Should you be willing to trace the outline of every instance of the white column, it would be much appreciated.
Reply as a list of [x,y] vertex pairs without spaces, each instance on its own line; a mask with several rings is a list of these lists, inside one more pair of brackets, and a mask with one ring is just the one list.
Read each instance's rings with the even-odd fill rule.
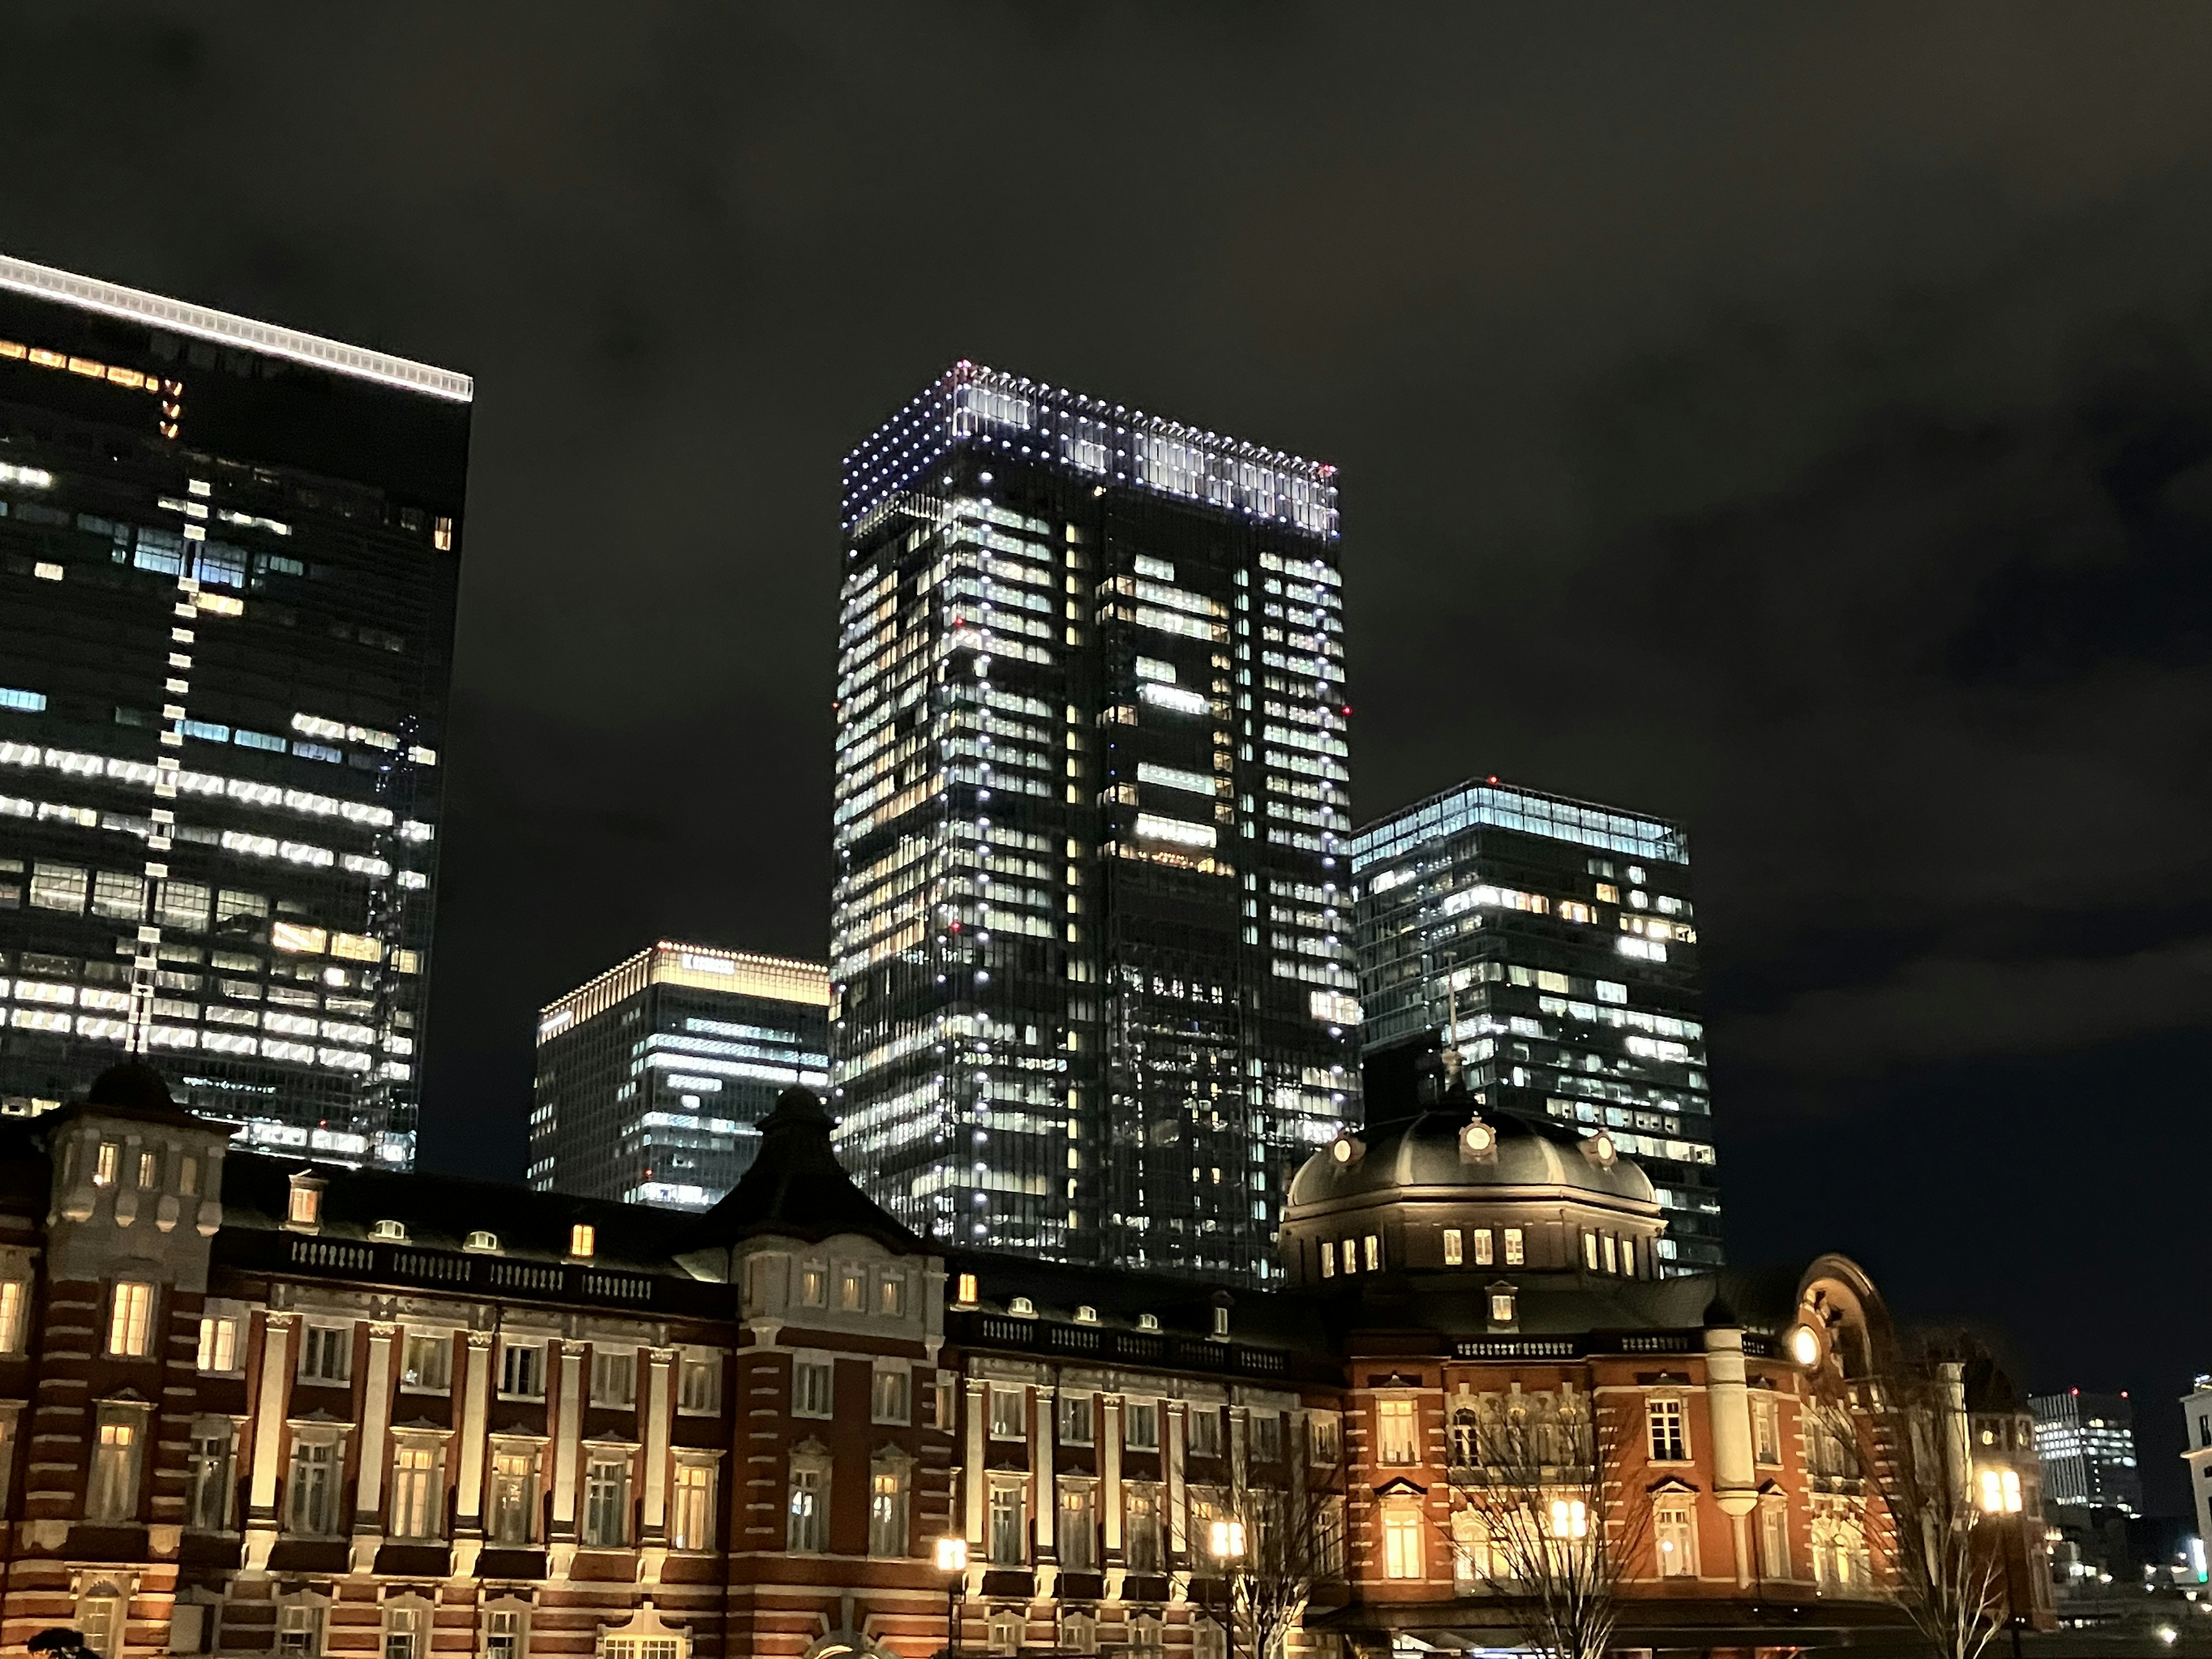
[[1730,1522],[1737,1586],[1747,1589],[1754,1574],[1748,1517],[1758,1504],[1753,1446],[1741,1331],[1732,1328],[1711,1328],[1704,1333],[1709,1427],[1712,1438],[1715,1500]]
[[648,1350],[649,1386],[639,1408],[647,1417],[643,1425],[644,1460],[643,1515],[639,1565],[640,1583],[658,1583],[666,1556],[666,1506],[672,1411],[672,1370],[678,1351],[664,1347]]
[[252,1462],[249,1483],[243,1571],[249,1577],[262,1577],[279,1529],[276,1504],[292,1367],[289,1340],[298,1316],[281,1312],[265,1315],[254,1422]]
[[1122,1437],[1121,1425],[1122,1396],[1116,1392],[1101,1396],[1099,1443],[1106,1580],[1105,1593],[1107,1600],[1118,1600],[1126,1569],[1122,1562],[1123,1540],[1122,1495],[1121,1473]]
[[557,1405],[550,1533],[549,1540],[549,1577],[565,1578],[577,1546],[575,1519],[579,1463],[584,1344],[562,1340],[556,1344],[559,1361],[559,1398]]
[[1169,1565],[1172,1573],[1179,1564],[1187,1575],[1189,1568],[1184,1483],[1184,1457],[1186,1427],[1186,1403],[1181,1400],[1161,1402],[1161,1414],[1166,1419],[1161,1456],[1164,1477],[1164,1502],[1167,1510]]
[[963,1477],[965,1507],[964,1530],[969,1546],[969,1595],[980,1595],[988,1490],[986,1477],[986,1442],[989,1402],[988,1382],[970,1377],[967,1382],[966,1413],[967,1438]]
[[356,1505],[353,1522],[352,1571],[369,1573],[384,1533],[381,1514],[382,1488],[390,1455],[385,1443],[390,1413],[392,1346],[398,1328],[392,1322],[370,1321],[368,1357],[361,1425]]
[[1035,1391],[1031,1460],[1036,1565],[1036,1595],[1048,1599],[1054,1594],[1057,1571],[1056,1526],[1056,1462],[1054,1413],[1056,1391],[1051,1385],[1039,1385]]
[[465,1334],[465,1348],[453,1569],[455,1577],[471,1577],[483,1545],[482,1510],[488,1420],[489,1381],[495,1332],[472,1330]]

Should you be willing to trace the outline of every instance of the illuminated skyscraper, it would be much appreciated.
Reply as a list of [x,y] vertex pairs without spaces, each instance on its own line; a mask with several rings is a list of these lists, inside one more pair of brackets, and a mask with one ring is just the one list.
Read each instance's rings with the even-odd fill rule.
[[1465,784],[1364,827],[1353,844],[1366,1069],[1416,1068],[1442,1045],[1454,1012],[1465,1085],[1476,1099],[1495,1108],[1604,1130],[1650,1175],[1668,1225],[1658,1245],[1663,1272],[1702,1271],[1722,1265],[1721,1224],[1686,833],[1678,824],[1612,807],[1547,795],[1489,779]]
[[2132,1516],[2143,1513],[2143,1493],[2132,1428],[2132,1405],[2126,1393],[2088,1393],[2075,1389],[2031,1397],[2036,1449],[2042,1468],[2045,1496],[2049,1504],[2081,1508],[2116,1508]]
[[826,1088],[828,979],[823,965],[661,941],[554,1002],[540,1016],[527,1180],[538,1190],[693,1210],[708,1209],[735,1186],[759,1149],[758,1125],[785,1087]]
[[19,261],[0,258],[0,1109],[20,1115],[46,1110],[131,1046],[143,1048],[194,1112],[247,1125],[241,1144],[398,1167],[412,1161],[427,983],[471,385],[459,374]]
[[1356,1109],[1357,1005],[1348,939],[1348,765],[1337,513],[1332,468],[963,362],[940,378],[847,458],[839,675],[831,1051],[841,1153],[885,1208],[927,1235],[1069,1260],[1268,1279],[1287,1176]]

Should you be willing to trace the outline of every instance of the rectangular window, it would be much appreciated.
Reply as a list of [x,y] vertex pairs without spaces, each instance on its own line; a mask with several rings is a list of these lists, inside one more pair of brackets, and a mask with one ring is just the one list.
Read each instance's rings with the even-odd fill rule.
[[318,1659],[323,1651],[324,1608],[319,1604],[294,1601],[281,1605],[278,1620],[278,1653],[281,1659]]
[[1157,1450],[1159,1445],[1158,1429],[1158,1409],[1157,1402],[1149,1401],[1130,1401],[1127,1406],[1124,1439],[1125,1448],[1133,1450]]
[[349,1380],[352,1342],[349,1328],[310,1325],[303,1329],[298,1376],[301,1381],[341,1384]]
[[1400,1506],[1387,1510],[1383,1517],[1384,1547],[1386,1578],[1395,1580],[1418,1580],[1425,1577],[1422,1543],[1423,1518],[1419,1511]]
[[92,915],[109,919],[135,921],[143,921],[145,907],[145,884],[143,877],[100,870],[95,873],[91,898]]
[[1377,1401],[1378,1424],[1378,1462],[1388,1465],[1409,1465],[1417,1462],[1417,1438],[1414,1401],[1409,1399],[1386,1399]]
[[1464,1258],[1464,1234],[1459,1228],[1448,1228],[1442,1231],[1443,1265],[1455,1267],[1463,1265]]
[[288,1483],[291,1530],[308,1535],[328,1535],[337,1531],[337,1487],[339,1466],[338,1443],[321,1437],[294,1443]]
[[1752,1401],[1753,1424],[1756,1462],[1761,1465],[1778,1468],[1781,1462],[1780,1413],[1778,1401],[1771,1397],[1754,1395]]
[[1381,1267],[1381,1248],[1378,1236],[1370,1234],[1364,1237],[1362,1242],[1364,1269],[1370,1273],[1379,1271]]
[[630,1460],[627,1455],[593,1455],[587,1462],[582,1540],[586,1547],[620,1547],[629,1541]]
[[203,1373],[231,1373],[240,1369],[239,1320],[234,1316],[204,1315],[200,1322],[197,1369]]
[[401,1382],[403,1386],[435,1392],[446,1392],[449,1389],[452,1346],[450,1339],[441,1334],[409,1333],[403,1346]]
[[1619,1242],[1615,1235],[1608,1233],[1602,1236],[1603,1271],[1610,1275],[1622,1272]]
[[904,1425],[910,1419],[910,1373],[903,1365],[878,1369],[873,1372],[872,1393],[872,1421],[878,1424]]
[[903,1557],[908,1553],[908,1507],[906,1465],[887,1459],[878,1461],[872,1469],[869,1520],[869,1554],[880,1557]]
[[600,1407],[629,1407],[635,1405],[635,1352],[593,1350],[591,1387],[591,1403]]
[[994,1386],[989,1389],[989,1434],[992,1438],[1018,1440],[1026,1438],[1024,1392],[1021,1388],[1002,1388]]
[[711,1413],[719,1409],[719,1362],[712,1358],[696,1358],[686,1355],[680,1362],[678,1396],[679,1409],[686,1413]]
[[1485,1266],[1494,1265],[1495,1236],[1492,1231],[1486,1228],[1474,1231],[1474,1261],[1475,1265]]
[[1313,1411],[1308,1419],[1309,1460],[1311,1464],[1323,1467],[1335,1465],[1340,1458],[1340,1419],[1338,1413],[1329,1411]]
[[185,1527],[195,1531],[220,1532],[229,1528],[234,1478],[233,1466],[235,1430],[229,1423],[209,1423],[195,1427],[190,1444]]
[[1254,1413],[1249,1422],[1251,1456],[1257,1461],[1272,1463],[1280,1462],[1282,1452],[1282,1419],[1276,1413],[1263,1410]]
[[147,1282],[118,1281],[113,1289],[106,1349],[110,1356],[137,1358],[146,1356],[150,1349],[154,1287]]
[[787,1511],[787,1550],[798,1553],[820,1553],[827,1548],[827,1507],[830,1471],[818,1463],[799,1463],[792,1468]]
[[1652,1399],[1647,1404],[1650,1461],[1656,1462],[1679,1462],[1687,1461],[1686,1433],[1684,1403],[1680,1399]]
[[295,1182],[289,1192],[287,1218],[289,1222],[298,1226],[313,1226],[319,1224],[320,1190],[318,1186]]
[[118,1522],[132,1519],[136,1512],[138,1423],[132,1418],[110,1417],[97,1426],[87,1492],[87,1519]]
[[1131,1486],[1125,1488],[1125,1554],[1129,1571],[1151,1574],[1161,1571],[1160,1511],[1158,1488],[1151,1486]]
[[27,1286],[23,1280],[0,1280],[0,1353],[15,1354],[23,1351],[25,1342]]
[[503,1396],[521,1399],[543,1399],[545,1393],[545,1348],[541,1345],[509,1342],[502,1349],[500,1391]]
[[906,1283],[902,1273],[884,1273],[878,1281],[877,1312],[887,1316],[900,1316],[904,1314]]
[[568,1255],[579,1258],[590,1258],[595,1255],[596,1231],[593,1225],[586,1224],[575,1224],[572,1225]]
[[1585,1270],[1595,1273],[1599,1268],[1599,1237],[1596,1233],[1585,1231],[1582,1236]]
[[1695,1577],[1697,1571],[1692,1514],[1686,1509],[1670,1505],[1655,1510],[1653,1527],[1661,1576],[1668,1577]]
[[1055,1540],[1061,1567],[1071,1571],[1093,1571],[1097,1559],[1095,1498],[1096,1487],[1088,1481],[1066,1481],[1060,1484]]
[[387,1604],[385,1608],[383,1659],[421,1659],[422,1628],[425,1621],[422,1610],[411,1606]]
[[1218,1409],[1195,1406],[1189,1412],[1188,1422],[1189,1437],[1188,1450],[1191,1455],[1210,1458],[1218,1457],[1220,1452],[1221,1421]]
[[1063,1442],[1074,1445],[1091,1445],[1093,1442],[1093,1397],[1087,1394],[1061,1395],[1059,1406],[1059,1436]]
[[809,1264],[802,1268],[800,1275],[800,1302],[803,1306],[817,1308],[826,1306],[828,1276],[826,1268],[818,1264]]
[[793,1415],[826,1419],[832,1414],[834,1400],[834,1362],[793,1361],[792,1407]]
[[1759,1545],[1761,1576],[1768,1580],[1786,1581],[1790,1577],[1787,1504],[1781,1502],[1767,1502],[1760,1509]]
[[715,1470],[710,1463],[684,1462],[677,1463],[670,1509],[670,1539],[672,1548],[687,1551],[703,1551],[714,1548],[714,1482]]
[[113,1141],[102,1141],[96,1150],[93,1180],[95,1187],[104,1188],[112,1188],[116,1184],[120,1153],[119,1146]]
[[1357,1273],[1358,1267],[1357,1240],[1347,1237],[1341,1242],[1341,1260],[1343,1272],[1348,1275]]
[[84,909],[89,878],[85,867],[40,860],[33,865],[28,902],[33,907],[81,915]]
[[525,1651],[523,1615],[520,1611],[501,1609],[488,1612],[485,1621],[484,1659],[521,1659]]
[[1511,1266],[1525,1265],[1525,1230],[1519,1228],[1505,1228],[1504,1231],[1504,1265]]
[[839,1311],[857,1314],[865,1311],[865,1277],[858,1269],[847,1269],[840,1273]]
[[1334,1278],[1336,1271],[1336,1255],[1334,1244],[1328,1241],[1322,1241],[1319,1251],[1319,1265],[1321,1275],[1323,1279]]
[[505,1546],[522,1546],[532,1541],[538,1508],[536,1451],[510,1447],[495,1448],[491,1459],[491,1478],[487,1522],[491,1542]]
[[444,1504],[438,1448],[428,1443],[402,1443],[394,1450],[392,1480],[390,1527],[394,1538],[426,1540],[439,1536]]

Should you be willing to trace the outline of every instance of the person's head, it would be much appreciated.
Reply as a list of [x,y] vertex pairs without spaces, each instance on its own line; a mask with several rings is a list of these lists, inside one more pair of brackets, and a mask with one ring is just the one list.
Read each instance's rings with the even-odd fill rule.
[[71,1627],[51,1627],[30,1638],[25,1645],[31,1655],[52,1656],[53,1659],[70,1659],[86,1651],[84,1638],[81,1632]]

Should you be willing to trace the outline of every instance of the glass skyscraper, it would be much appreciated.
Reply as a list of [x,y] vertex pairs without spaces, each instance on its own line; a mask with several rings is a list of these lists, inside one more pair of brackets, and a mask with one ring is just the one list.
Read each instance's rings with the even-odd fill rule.
[[1699,1271],[1722,1263],[1722,1241],[1687,835],[1677,823],[1500,783],[1495,778],[1468,783],[1365,826],[1354,842],[1358,948],[1367,1068],[1410,1067],[1455,1033],[1467,1089],[1486,1107],[1604,1130],[1650,1174],[1668,1224],[1658,1247],[1664,1271]]
[[2116,1508],[2132,1516],[2143,1513],[2142,1486],[2132,1429],[2132,1405],[2126,1393],[2094,1393],[2075,1389],[2030,1397],[2037,1453],[2042,1468],[2045,1497],[2050,1504],[2085,1508]]
[[472,386],[463,375],[16,260],[0,258],[0,1109],[23,1115],[48,1109],[128,1048],[143,1051],[191,1110],[248,1126],[241,1144],[395,1168],[412,1163],[435,883],[443,745]]
[[1289,1172],[1356,1110],[1357,1003],[1349,945],[1348,767],[1336,492],[1330,467],[963,362],[940,377],[847,458],[837,716],[831,1047],[841,1154],[888,1210],[929,1237],[1069,1259],[1263,1281],[1275,1275],[1273,1242]]
[[786,1087],[827,1090],[829,979],[823,965],[662,940],[547,1006],[540,1017],[527,1180],[538,1190],[702,1211],[726,1195],[752,1163],[760,1141],[757,1127]]

